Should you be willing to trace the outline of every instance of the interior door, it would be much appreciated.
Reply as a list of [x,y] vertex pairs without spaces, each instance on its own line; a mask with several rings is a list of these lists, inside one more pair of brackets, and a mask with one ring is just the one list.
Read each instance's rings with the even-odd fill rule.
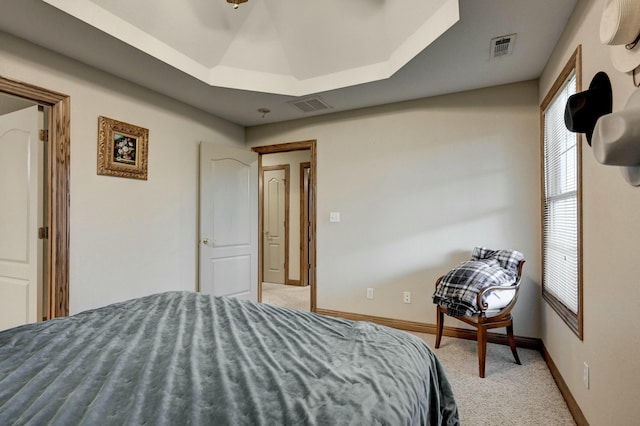
[[285,284],[285,240],[286,242],[285,222],[286,170],[280,166],[275,166],[271,169],[263,168],[263,187],[264,205],[263,212],[264,216],[263,227],[264,236],[263,241],[263,253],[264,257],[263,264],[263,281],[273,283]]
[[38,240],[38,228],[43,221],[40,203],[43,191],[41,178],[43,169],[42,161],[43,147],[39,142],[38,107],[33,106],[21,110],[0,116],[0,198],[2,205],[0,209],[0,330],[38,321],[40,309],[42,274],[42,240]]
[[199,286],[202,293],[224,296],[232,296],[257,301],[258,260],[258,154],[252,151],[221,145],[200,143],[200,225]]

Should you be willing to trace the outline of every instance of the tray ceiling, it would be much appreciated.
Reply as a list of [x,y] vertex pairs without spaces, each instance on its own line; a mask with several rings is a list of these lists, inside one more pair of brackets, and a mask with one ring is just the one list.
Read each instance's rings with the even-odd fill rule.
[[325,0],[319,1],[251,0],[234,10],[225,0],[184,0],[178,3],[174,0],[93,0],[87,1],[43,0],[49,4],[138,49],[210,85],[222,87],[298,96],[384,79],[391,76],[459,20],[458,0]]
[[[259,125],[535,79],[539,77],[563,31],[577,0],[259,0],[250,0],[235,10],[224,0],[1,0],[0,30],[243,126]],[[491,59],[492,38],[515,34],[509,55]],[[307,112],[292,106],[316,97],[328,108]],[[43,61],[52,59],[44,54]]]

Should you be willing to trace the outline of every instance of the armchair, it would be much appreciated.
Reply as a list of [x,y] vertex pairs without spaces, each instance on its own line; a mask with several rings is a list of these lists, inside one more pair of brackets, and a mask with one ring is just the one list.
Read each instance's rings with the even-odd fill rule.
[[[487,341],[487,332],[489,329],[506,327],[507,335],[510,348],[515,359],[516,364],[521,365],[516,349],[515,341],[513,333],[513,320],[511,312],[517,301],[521,282],[523,266],[526,261],[522,260],[518,263],[516,282],[512,285],[506,286],[489,286],[482,289],[477,296],[477,305],[481,312],[471,316],[453,316],[457,319],[476,328],[477,332],[478,353],[479,365],[479,377],[485,378],[486,345]],[[506,292],[514,292],[513,296],[506,306],[496,308],[490,303],[486,301],[490,292]],[[437,318],[437,330],[435,348],[439,348],[443,331],[444,315],[447,314],[447,307],[438,305],[436,306]],[[436,288],[444,276],[437,278],[436,284]]]

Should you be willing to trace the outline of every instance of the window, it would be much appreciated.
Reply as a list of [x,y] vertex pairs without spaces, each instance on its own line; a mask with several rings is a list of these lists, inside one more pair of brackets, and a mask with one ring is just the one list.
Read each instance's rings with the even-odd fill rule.
[[543,297],[577,335],[582,340],[581,224],[581,135],[567,131],[564,121],[564,110],[568,98],[579,91],[581,51],[580,45],[565,67],[541,105],[543,159],[542,178],[543,204],[542,208],[543,228],[542,254],[543,266],[542,293]]

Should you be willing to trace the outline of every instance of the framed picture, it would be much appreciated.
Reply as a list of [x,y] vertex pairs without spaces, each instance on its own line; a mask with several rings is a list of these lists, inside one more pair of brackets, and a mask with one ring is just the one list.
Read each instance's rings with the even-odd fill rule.
[[148,129],[140,127],[105,117],[99,115],[98,124],[98,150],[97,173],[103,175],[147,180],[148,158]]

